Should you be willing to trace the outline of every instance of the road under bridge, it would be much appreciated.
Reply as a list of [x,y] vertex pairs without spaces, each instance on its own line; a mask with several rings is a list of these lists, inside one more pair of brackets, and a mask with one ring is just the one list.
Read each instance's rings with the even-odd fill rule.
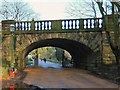
[[[42,88],[106,88],[105,90],[108,88],[110,88],[107,90],[113,90],[115,89],[113,88],[118,88],[118,85],[115,84],[110,82],[110,81],[105,80],[100,78],[96,76],[91,75],[88,71],[72,68],[60,68],[62,69],[54,68],[50,68],[34,67],[28,67],[30,68],[26,68],[24,71],[28,73],[26,77],[24,78],[23,82],[28,84],[38,86]],[[112,87],[113,89],[111,89]]]

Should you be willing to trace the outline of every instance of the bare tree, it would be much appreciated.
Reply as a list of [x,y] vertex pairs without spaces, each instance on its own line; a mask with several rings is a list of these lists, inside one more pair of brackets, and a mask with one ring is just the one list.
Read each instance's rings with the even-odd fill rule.
[[35,13],[30,7],[27,3],[20,0],[16,0],[9,2],[6,0],[4,0],[1,5],[0,9],[0,13],[1,19],[5,20],[10,19],[19,21],[17,20],[28,20],[34,18],[36,18],[37,15]]
[[[97,0],[83,1],[84,3],[81,2],[81,0],[76,0],[76,1],[71,3],[69,8],[67,9],[67,13],[71,15],[71,16],[75,16],[76,18],[80,17],[84,16],[83,17],[87,16],[88,17],[97,17],[98,13],[99,12],[100,12],[102,17],[103,17],[103,21],[106,23],[104,25],[107,39],[114,54],[116,58],[116,64],[119,65],[120,61],[120,42],[119,37],[120,39],[120,32],[119,25],[120,21],[118,24],[118,17],[120,14],[120,1],[118,0],[116,0],[116,2],[111,1],[113,0],[105,0],[107,1],[101,0]],[[106,26],[108,22],[106,22],[106,17],[107,15],[111,15],[112,16],[112,20],[111,24],[113,22],[114,31],[114,35],[115,39],[113,40],[110,34],[111,31],[107,30],[105,29],[107,29]],[[97,7],[96,5],[97,3]],[[117,19],[116,17],[117,15]]]
[[119,65],[120,63],[120,32],[118,18],[119,18],[120,6],[120,2],[115,2],[109,1],[109,4],[110,2],[112,6],[111,7],[112,16],[111,14],[112,17],[112,22],[110,23],[113,23],[114,33],[114,40],[112,40],[112,38],[110,34],[111,31],[107,30],[106,25],[108,22],[106,20],[107,17],[105,16],[109,14],[107,13],[105,8],[103,6],[103,2],[102,1],[100,2],[101,1],[96,1],[99,7],[99,9],[102,15],[103,19],[105,23],[104,25],[105,27],[106,36],[112,50],[116,58],[116,65]]
[[67,7],[66,11],[68,14],[69,15],[73,17],[79,18],[88,17],[94,17],[94,18],[98,16],[96,15],[100,15],[99,8],[98,10],[97,5],[95,1],[96,0],[89,0],[91,1],[85,0],[75,0],[69,4],[69,7]]

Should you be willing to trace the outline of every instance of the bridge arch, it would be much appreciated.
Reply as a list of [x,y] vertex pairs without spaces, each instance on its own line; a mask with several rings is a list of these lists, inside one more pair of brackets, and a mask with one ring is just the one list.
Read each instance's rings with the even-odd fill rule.
[[[40,40],[31,44],[27,47],[26,48],[25,50],[24,48],[23,55],[23,59],[21,60],[25,60],[25,58],[29,53],[30,52],[35,49],[42,47],[50,46],[54,47],[58,47],[66,50],[70,53],[74,61],[74,66],[76,67],[80,67],[80,64],[81,63],[82,63],[81,65],[85,65],[83,63],[86,63],[87,65],[87,58],[93,51],[87,46],[79,42],[72,40],[60,38],[51,38],[53,39],[48,39]],[[82,67],[84,66],[81,66]]]
[[[20,34],[20,33],[15,35],[16,39],[16,43],[15,41],[16,46],[15,53],[15,57],[16,67],[20,68],[24,68],[24,59],[27,54],[34,49],[42,47],[49,46],[58,47],[64,49],[70,53],[74,60],[76,60],[75,65],[75,66],[79,67],[83,67],[81,68],[88,66],[88,65],[91,66],[91,62],[94,65],[96,61],[98,62],[102,60],[102,39],[101,32],[68,32],[58,32],[52,33],[54,32],[49,33],[45,32],[40,32],[42,33],[30,34]],[[4,42],[9,43],[8,49],[8,53],[11,53],[11,41],[12,35],[9,35]],[[11,59],[10,57],[9,62]],[[8,45],[7,43],[6,45]]]

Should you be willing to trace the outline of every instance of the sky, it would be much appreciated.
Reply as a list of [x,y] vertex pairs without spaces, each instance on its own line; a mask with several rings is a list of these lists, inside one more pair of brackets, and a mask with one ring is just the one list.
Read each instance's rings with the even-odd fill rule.
[[[73,2],[75,2],[75,0],[25,0],[31,7],[35,12],[36,13],[40,14],[40,19],[43,20],[51,20],[52,19],[53,20],[58,19],[56,20],[61,19],[65,19],[74,18],[76,17],[70,17],[70,15],[68,15],[66,8],[67,10],[70,6],[70,3]],[[77,0],[81,2],[82,5],[82,2],[85,2],[82,0]],[[86,1],[90,2],[87,0],[86,0]]]
[[66,9],[68,5],[71,0],[27,0],[28,3],[31,7],[36,13],[40,14],[40,19],[43,20],[41,19],[46,20],[47,20],[54,19],[52,20],[57,19],[62,19],[69,18],[68,16],[67,18]]
[[[24,1],[28,3],[35,13],[37,13],[39,17],[37,18],[40,18],[42,20],[54,20],[58,19],[56,20],[61,19],[66,19],[73,18],[69,16],[66,11],[68,11],[65,9],[68,9],[70,5],[71,2],[75,2],[75,0],[21,0],[19,1]],[[15,0],[7,0],[5,1],[10,1],[11,2]],[[82,1],[84,0],[79,0]]]

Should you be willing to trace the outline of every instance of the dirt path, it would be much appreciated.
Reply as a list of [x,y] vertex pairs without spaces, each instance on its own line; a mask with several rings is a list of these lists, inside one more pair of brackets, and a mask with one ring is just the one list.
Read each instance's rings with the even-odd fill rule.
[[62,69],[46,68],[42,68],[38,67],[34,68],[30,67],[32,68],[26,68],[24,71],[28,73],[26,77],[24,78],[23,82],[28,84],[32,84],[40,87],[47,88],[118,88],[118,85],[112,83],[107,81],[91,75],[86,72],[87,71],[76,69],[70,68],[66,69]]

